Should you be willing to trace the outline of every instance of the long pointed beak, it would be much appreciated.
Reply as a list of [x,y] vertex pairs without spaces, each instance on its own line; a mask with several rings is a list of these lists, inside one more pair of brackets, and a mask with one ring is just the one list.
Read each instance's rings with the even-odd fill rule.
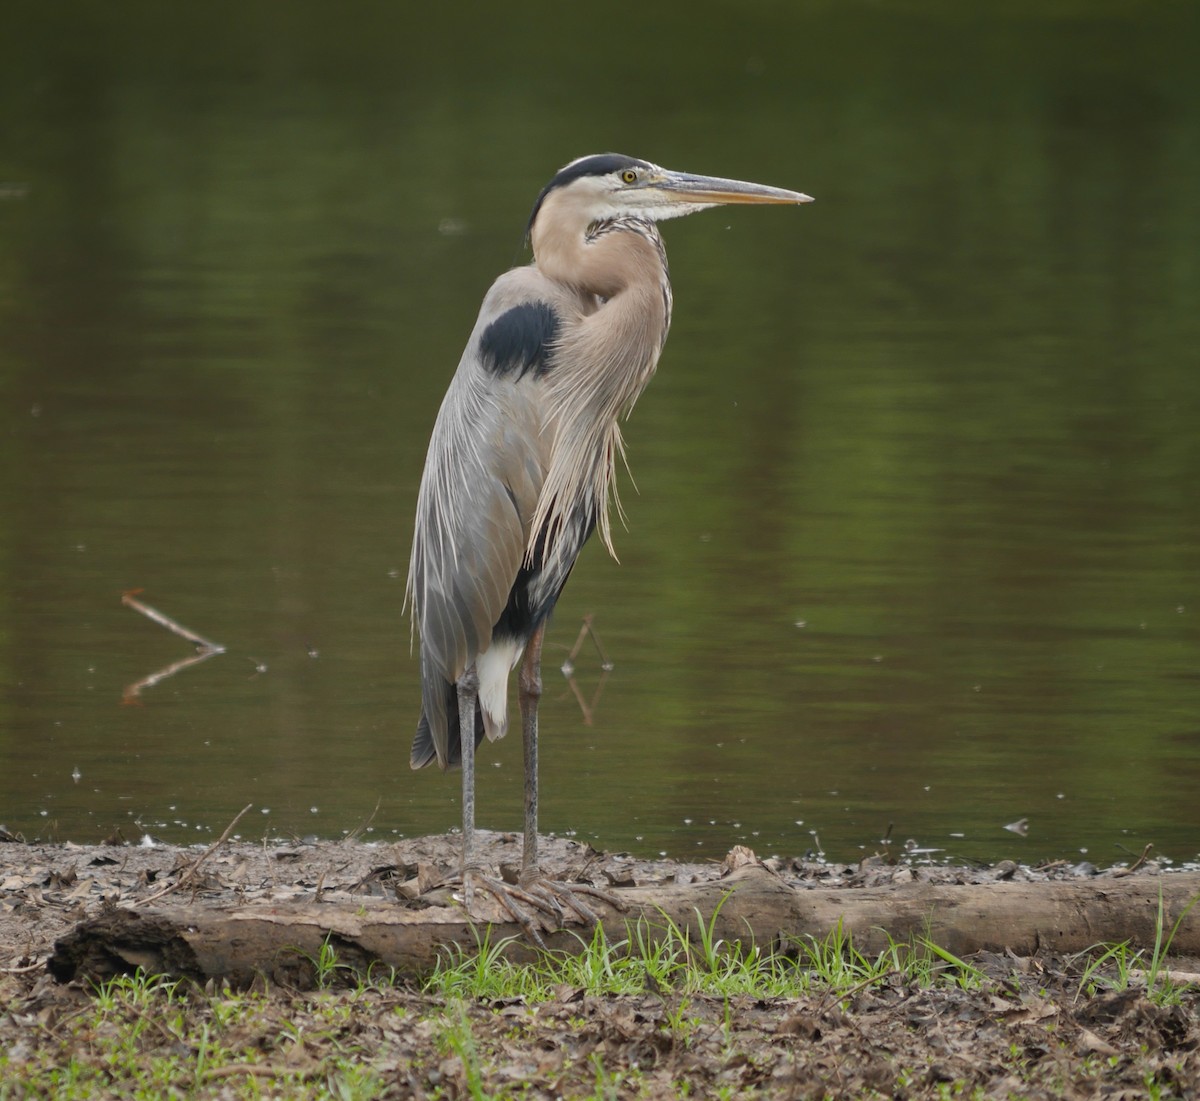
[[762,184],[665,170],[660,179],[653,181],[652,185],[676,201],[694,204],[799,204],[815,201],[805,194]]

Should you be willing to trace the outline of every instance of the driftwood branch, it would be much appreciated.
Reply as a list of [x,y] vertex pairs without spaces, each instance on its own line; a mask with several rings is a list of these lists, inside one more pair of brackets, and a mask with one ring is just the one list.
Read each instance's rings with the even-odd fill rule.
[[[1135,948],[1152,949],[1160,919],[1168,932],[1200,890],[1200,874],[1142,875],[1069,882],[1006,882],[958,885],[909,884],[849,889],[792,886],[758,863],[749,863],[720,880],[684,885],[624,888],[617,892],[628,908],[624,913],[597,904],[609,941],[623,940],[631,923],[645,922],[651,939],[664,933],[669,919],[696,939],[702,921],[723,941],[785,947],[789,939],[826,936],[840,922],[862,952],[885,948],[888,936],[901,941],[924,936],[958,956],[985,950],[1078,952],[1100,943],[1127,941]],[[99,979],[141,967],[148,972],[244,985],[260,980],[304,986],[311,983],[322,946],[329,943],[341,965],[364,973],[378,966],[405,974],[427,973],[448,947],[474,948],[479,932],[455,905],[408,904],[399,900],[342,897],[325,901],[175,904],[148,909],[112,908],[84,922],[59,941],[48,967],[60,980]],[[1179,955],[1200,956],[1200,909],[1198,905],[1181,921],[1170,950]],[[515,959],[533,956],[516,926],[496,921],[490,939],[517,937],[507,949]],[[584,928],[547,935],[547,945],[556,951],[580,951]]]

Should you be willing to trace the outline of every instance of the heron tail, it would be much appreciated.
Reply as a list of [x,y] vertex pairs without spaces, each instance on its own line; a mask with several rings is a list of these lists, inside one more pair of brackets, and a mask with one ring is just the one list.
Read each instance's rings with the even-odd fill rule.
[[[461,728],[456,684],[442,681],[444,688],[441,696],[428,699],[419,721],[410,756],[410,767],[414,769],[423,768],[437,760],[442,769],[459,766],[461,762]],[[477,698],[474,720],[475,746],[478,747],[485,737],[485,724],[480,704]],[[445,748],[443,753],[438,752],[439,743]],[[444,736],[439,739],[436,734],[444,731]]]

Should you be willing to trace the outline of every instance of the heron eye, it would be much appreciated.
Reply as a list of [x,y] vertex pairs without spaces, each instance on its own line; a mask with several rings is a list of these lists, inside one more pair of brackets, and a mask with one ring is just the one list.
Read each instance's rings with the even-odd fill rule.
[[626,169],[621,174],[622,181],[627,184],[632,184],[637,181],[638,175],[636,171],[632,169]]

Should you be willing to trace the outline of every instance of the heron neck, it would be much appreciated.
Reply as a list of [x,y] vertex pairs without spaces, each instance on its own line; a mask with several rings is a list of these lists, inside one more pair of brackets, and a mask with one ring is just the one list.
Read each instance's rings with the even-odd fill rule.
[[671,291],[661,239],[653,226],[643,222],[635,229],[618,222],[600,223],[574,242],[535,252],[535,262],[545,277],[569,284],[589,299],[588,308],[571,324],[564,325],[555,343],[547,376],[547,425],[554,428],[553,454],[534,520],[533,531],[554,531],[566,521],[569,504],[585,498],[594,502],[600,537],[611,552],[612,546],[607,501],[614,492],[615,458],[623,452],[618,418],[630,409],[654,373],[670,322]]

